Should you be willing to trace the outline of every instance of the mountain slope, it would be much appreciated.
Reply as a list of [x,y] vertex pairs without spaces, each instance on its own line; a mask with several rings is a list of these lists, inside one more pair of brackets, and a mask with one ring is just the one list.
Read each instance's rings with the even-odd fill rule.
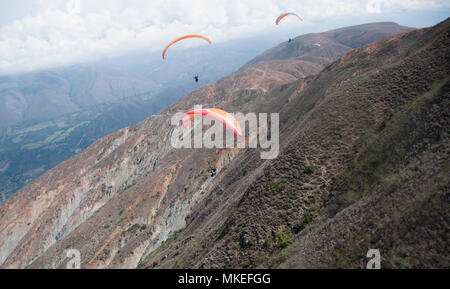
[[333,30],[323,33],[313,33],[300,36],[292,39],[292,42],[286,42],[266,51],[246,64],[242,69],[259,64],[270,63],[276,61],[281,65],[291,65],[294,63],[299,63],[303,65],[326,64],[338,58],[354,49],[379,40],[391,35],[409,31],[413,28],[404,27],[392,22],[382,22],[380,23],[371,23]]
[[[176,48],[170,51],[170,57],[163,61],[160,52],[143,51],[92,63],[10,76],[0,76],[0,203],[51,168],[81,151],[98,139],[118,129],[134,124],[167,107],[175,101],[195,89],[229,74],[273,43],[273,39],[266,36],[184,49]],[[193,81],[194,73],[201,77],[198,83]]]
[[[145,260],[145,264],[150,268],[196,267],[201,268],[249,268],[257,267],[308,268],[315,267],[364,268],[367,261],[366,254],[371,247],[380,249],[383,267],[405,268],[416,267],[447,268],[449,263],[448,246],[449,196],[448,159],[449,98],[450,20],[430,29],[418,30],[397,36],[354,50],[329,66],[305,85],[303,80],[287,86],[288,96],[281,93],[275,94],[279,102],[287,98],[292,101],[280,111],[285,123],[280,139],[287,139],[279,157],[272,161],[247,164],[247,160],[257,159],[257,151],[233,163],[228,175],[222,178],[211,195],[211,201],[200,204],[186,227],[170,245]],[[253,176],[242,178],[251,172]]]
[[[171,267],[237,267],[276,266],[282,254],[294,246],[297,239],[317,221],[318,211],[340,189],[334,180],[339,172],[343,172],[356,154],[352,149],[354,143],[362,136],[376,132],[388,118],[389,111],[428,91],[431,83],[448,75],[447,50],[431,45],[428,51],[422,41],[429,45],[439,39],[448,48],[448,22],[433,29],[419,30],[393,37],[355,50],[327,67],[317,76],[309,76],[316,72],[300,65],[286,66],[274,62],[263,69],[255,65],[194,91],[164,111],[134,126],[122,129],[101,139],[79,154],[46,173],[0,206],[0,261],[3,267],[29,267],[34,268],[65,267],[65,250],[71,248],[81,250],[83,268]],[[231,111],[280,112],[280,156],[272,161],[260,160],[260,149],[173,149],[170,145],[170,137],[173,127],[168,123],[173,113],[191,108],[195,104],[218,107]],[[389,67],[408,56],[412,66],[406,79],[391,77]],[[208,170],[213,167],[218,169],[217,177],[211,179]],[[373,83],[372,76],[379,74],[383,76]],[[395,85],[392,89],[386,89],[386,83]],[[437,34],[427,40],[430,31]],[[406,87],[404,93],[398,87]],[[319,262],[310,266],[320,266]]]

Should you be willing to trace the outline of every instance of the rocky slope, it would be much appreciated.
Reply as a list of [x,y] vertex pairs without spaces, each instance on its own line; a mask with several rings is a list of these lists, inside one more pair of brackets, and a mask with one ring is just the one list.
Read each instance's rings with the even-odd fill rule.
[[249,153],[233,163],[228,175],[222,177],[211,196],[211,201],[205,201],[197,206],[186,227],[170,244],[153,253],[145,262],[147,268],[275,268],[365,268],[367,251],[371,248],[380,249],[383,268],[449,268],[449,188],[448,165],[450,148],[448,139],[449,125],[450,20],[431,28],[414,31],[389,38],[354,50],[327,67],[317,76],[297,81],[269,94],[285,104],[280,112],[283,124],[281,138],[285,140],[279,157],[271,161],[255,161],[257,152]]
[[[366,254],[358,255],[366,239],[381,240],[394,261],[408,247],[401,241],[409,240],[404,233],[389,241],[390,220],[404,224],[399,217],[417,222],[439,220],[438,225],[422,228],[436,238],[438,244],[417,258],[418,265],[446,266],[444,261],[426,263],[442,252],[441,239],[448,233],[442,220],[448,221],[448,210],[441,200],[447,196],[440,191],[448,185],[448,179],[428,170],[428,175],[438,180],[438,187],[424,187],[423,200],[431,200],[429,216],[416,215],[414,219],[400,213],[408,207],[412,215],[420,205],[405,187],[396,194],[384,189],[384,183],[405,167],[406,154],[416,157],[421,153],[429,153],[434,143],[424,147],[420,141],[429,138],[430,129],[438,135],[436,154],[441,162],[434,168],[440,170],[439,164],[448,163],[448,110],[439,109],[448,93],[448,21],[432,29],[417,30],[389,38],[352,51],[319,72],[324,66],[340,56],[333,46],[321,45],[321,49],[336,57],[309,66],[294,59],[290,65],[274,60],[257,62],[217,82],[198,89],[159,114],[131,127],[125,128],[101,139],[79,154],[46,173],[0,206],[0,262],[4,268],[65,268],[67,248],[79,249],[83,268],[245,267],[346,267],[359,265]],[[219,107],[231,111],[280,112],[280,156],[274,160],[260,160],[258,149],[173,149],[170,145],[170,137],[173,127],[168,122],[174,112],[186,110],[196,104]],[[433,115],[428,109],[447,114],[434,117],[432,126],[397,132],[391,129],[409,108],[417,114],[416,121],[425,124],[422,118]],[[387,206],[385,224],[365,209],[374,203],[383,208],[380,191],[399,203],[398,207]],[[401,144],[412,131],[415,137],[400,150],[403,155],[382,155],[376,150],[388,151],[392,143]],[[421,244],[434,244],[417,232],[406,228]],[[427,165],[417,162],[417,173],[428,168],[431,156],[427,155],[422,159]],[[357,234],[376,225],[381,224],[372,234]],[[208,170],[213,167],[218,169],[217,177],[211,179]],[[371,38],[361,37],[360,45],[371,42]],[[420,180],[416,175],[407,173],[400,176]],[[396,160],[392,166],[382,166],[386,160]],[[354,40],[354,28],[348,28],[350,38]],[[340,38],[345,39],[345,29],[340,29]],[[371,160],[378,155],[384,156],[381,160]],[[399,179],[396,183],[398,187],[405,183]],[[373,172],[364,167],[371,163]],[[399,242],[400,247],[392,246],[393,242]],[[388,264],[400,266],[393,261]]]

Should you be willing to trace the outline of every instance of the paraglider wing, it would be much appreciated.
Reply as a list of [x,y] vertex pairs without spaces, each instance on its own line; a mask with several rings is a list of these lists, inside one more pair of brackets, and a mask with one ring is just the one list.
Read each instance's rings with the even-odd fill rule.
[[204,36],[200,35],[186,35],[181,37],[180,37],[170,42],[165,48],[162,54],[162,58],[165,59],[165,54],[169,47],[175,43],[184,39],[191,38],[201,38],[205,40],[210,44],[212,44],[211,40]]
[[276,24],[278,25],[280,21],[286,17],[286,16],[291,15],[298,17],[301,20],[299,21],[303,21],[303,18],[298,15],[294,13],[283,13],[285,14],[281,14],[276,20]]
[[195,109],[187,112],[182,116],[181,121],[182,126],[183,124],[183,120],[186,119],[188,120],[184,123],[187,124],[193,119],[194,115],[201,115],[206,116],[221,122],[224,125],[235,134],[238,136],[242,136],[242,131],[238,122],[232,115],[225,111],[220,109],[214,108],[208,108],[206,109]]

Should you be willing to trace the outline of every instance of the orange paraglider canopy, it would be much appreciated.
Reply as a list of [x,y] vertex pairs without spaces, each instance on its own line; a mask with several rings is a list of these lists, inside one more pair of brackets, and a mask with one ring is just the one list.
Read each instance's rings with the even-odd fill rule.
[[291,15],[298,17],[301,20],[299,21],[303,21],[303,18],[298,15],[294,13],[283,13],[285,14],[281,14],[276,20],[276,24],[278,25],[280,21],[286,17],[286,16]]
[[235,134],[238,136],[242,136],[242,131],[240,126],[236,119],[232,115],[225,111],[220,109],[214,108],[208,108],[204,109],[195,109],[187,112],[182,116],[181,121],[182,126],[183,124],[183,119],[187,119],[186,124],[193,120],[194,115],[200,115],[207,116],[218,121],[219,121]]
[[175,43],[184,39],[191,38],[201,38],[205,40],[210,44],[212,44],[211,40],[204,36],[200,35],[192,34],[194,35],[186,35],[178,38],[170,42],[165,48],[162,54],[162,58],[165,59],[165,54],[169,47]]

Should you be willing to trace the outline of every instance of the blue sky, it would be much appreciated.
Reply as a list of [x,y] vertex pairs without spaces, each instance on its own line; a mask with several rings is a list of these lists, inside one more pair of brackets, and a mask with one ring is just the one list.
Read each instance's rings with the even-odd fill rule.
[[[157,0],[31,0],[8,1],[0,0],[0,74],[4,75],[68,65],[123,55],[131,52],[146,50],[150,52],[160,51],[167,42],[180,35],[194,33],[206,35],[216,43],[253,36],[272,34],[277,35],[298,35],[311,32],[319,32],[345,26],[381,21],[393,21],[402,25],[420,28],[433,25],[447,18],[450,14],[450,0],[370,0],[366,1],[350,0],[306,0],[302,1],[286,0],[230,0],[226,1],[212,0],[169,1]],[[295,12],[305,19],[300,23],[295,17],[287,19],[277,27],[274,23],[275,19],[281,12]],[[190,45],[202,45],[203,41],[186,41],[180,48]]]

